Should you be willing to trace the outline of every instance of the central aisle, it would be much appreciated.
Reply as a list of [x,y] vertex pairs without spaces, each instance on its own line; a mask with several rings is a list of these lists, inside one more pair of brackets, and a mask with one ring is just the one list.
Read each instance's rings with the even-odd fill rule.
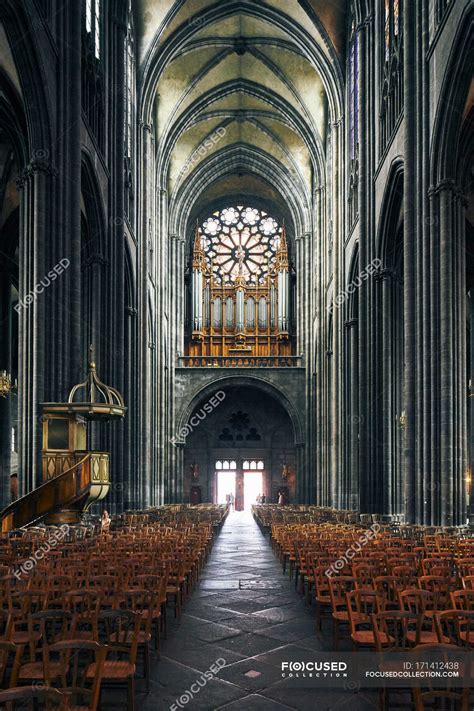
[[[316,636],[314,612],[295,591],[294,583],[282,575],[282,568],[270,548],[268,538],[263,535],[249,513],[230,513],[214,544],[209,560],[202,574],[199,584],[186,604],[181,623],[175,623],[170,608],[168,639],[162,642],[161,660],[152,664],[152,685],[150,695],[141,697],[139,705],[146,711],[171,709],[175,711],[182,709],[209,711],[224,709],[228,711],[272,711],[343,708],[353,711],[369,711],[378,707],[367,696],[342,690],[281,688],[281,660],[311,660],[313,650],[331,649],[330,626],[323,638]],[[202,674],[217,662],[222,666],[216,678],[204,683]]]

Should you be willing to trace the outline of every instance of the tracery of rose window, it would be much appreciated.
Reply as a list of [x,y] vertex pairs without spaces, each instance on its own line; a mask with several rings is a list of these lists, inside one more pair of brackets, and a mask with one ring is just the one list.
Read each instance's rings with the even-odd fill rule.
[[212,271],[215,283],[233,284],[237,276],[243,276],[247,284],[263,284],[269,273],[275,269],[276,257],[282,231],[282,228],[273,217],[264,212],[252,207],[236,206],[214,212],[202,225],[202,245],[207,265]]

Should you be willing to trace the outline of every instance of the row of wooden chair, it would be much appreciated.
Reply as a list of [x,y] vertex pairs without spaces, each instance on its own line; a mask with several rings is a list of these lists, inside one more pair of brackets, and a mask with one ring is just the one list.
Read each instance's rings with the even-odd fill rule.
[[[147,691],[150,683],[150,646],[153,640],[159,656],[160,635],[166,635],[166,609],[171,604],[178,619],[181,615],[182,607],[197,581],[210,550],[216,529],[213,520],[222,520],[221,508],[217,512],[205,511],[208,521],[189,511],[185,522],[155,520],[146,514],[124,517],[120,526],[98,536],[68,539],[39,557],[34,554],[47,536],[42,532],[0,540],[0,683],[5,692],[0,692],[0,700],[11,703],[33,694],[32,685],[40,692],[45,685],[57,687],[63,696],[52,695],[51,700],[61,708],[96,709],[99,702],[101,684],[126,686],[128,710],[135,709],[135,680],[138,663],[142,667]],[[83,701],[77,701],[74,689],[79,678],[85,692]],[[23,691],[15,691],[17,684],[26,685]]]
[[[333,630],[333,646],[336,651],[343,636],[350,640],[353,648],[378,652],[443,653],[448,656],[464,649],[467,660],[474,650],[474,540],[464,529],[452,530],[372,526],[369,530],[334,517],[331,521],[308,520],[307,512],[300,515],[295,511],[291,518],[268,510],[265,514],[255,511],[256,519],[264,519],[270,533],[270,543],[282,566],[283,573],[294,579],[295,587],[308,603],[315,604],[317,632],[321,630],[324,619],[331,621]],[[416,711],[428,708],[457,708],[466,711],[470,708],[470,688],[458,690],[455,684],[443,690],[421,685],[409,691]],[[380,709],[391,709],[388,687],[381,690]],[[466,685],[463,679],[457,686]]]

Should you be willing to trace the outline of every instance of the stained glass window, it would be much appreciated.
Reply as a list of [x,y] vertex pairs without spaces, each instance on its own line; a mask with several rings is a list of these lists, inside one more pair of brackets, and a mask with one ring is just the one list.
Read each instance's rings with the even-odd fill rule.
[[216,283],[233,284],[238,276],[242,275],[248,283],[263,283],[269,273],[274,269],[276,255],[282,227],[274,218],[265,212],[252,207],[239,205],[214,212],[201,225],[202,242],[207,262],[212,271]]
[[125,155],[132,159],[133,141],[132,143],[133,131],[133,109],[135,94],[135,74],[134,69],[135,65],[133,20],[131,3],[130,1],[129,6],[127,28],[127,34],[125,42],[125,67],[126,89],[124,120],[125,144]]
[[397,35],[399,34],[399,0],[394,0],[393,5],[393,16],[394,30],[394,34]]
[[264,468],[264,462],[261,460],[258,461],[254,460],[253,461],[245,460],[243,463],[243,468],[245,471],[256,470],[263,470]]
[[351,30],[351,35],[349,55],[349,119],[350,157],[352,160],[355,156],[357,140],[358,124],[358,83],[359,79],[358,64],[358,35],[355,31],[355,27],[353,22]]
[[100,60],[100,50],[101,32],[100,28],[101,20],[101,11],[100,0],[86,0],[85,11],[85,24],[86,32],[93,36],[93,43],[94,55],[96,59]]
[[86,31],[91,33],[92,29],[92,0],[86,0]]
[[101,17],[100,0],[95,0],[95,30],[94,39],[95,55],[97,59],[100,59],[100,21]]
[[394,47],[394,38],[398,37],[400,30],[400,0],[385,0],[385,25],[384,29],[385,37],[385,59],[387,62]]
[[237,467],[236,461],[234,460],[223,460],[225,461],[217,460],[215,466],[215,470],[220,470],[224,469],[226,470],[235,471]]
[[388,60],[390,51],[390,0],[385,0],[385,59]]

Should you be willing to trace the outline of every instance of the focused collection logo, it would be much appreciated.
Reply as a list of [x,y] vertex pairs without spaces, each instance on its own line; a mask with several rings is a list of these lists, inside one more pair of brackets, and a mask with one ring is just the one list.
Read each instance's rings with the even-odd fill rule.
[[285,661],[281,663],[282,678],[322,678],[326,679],[331,678],[340,679],[347,678],[347,674],[348,666],[346,662],[340,661],[295,661],[289,662]]

